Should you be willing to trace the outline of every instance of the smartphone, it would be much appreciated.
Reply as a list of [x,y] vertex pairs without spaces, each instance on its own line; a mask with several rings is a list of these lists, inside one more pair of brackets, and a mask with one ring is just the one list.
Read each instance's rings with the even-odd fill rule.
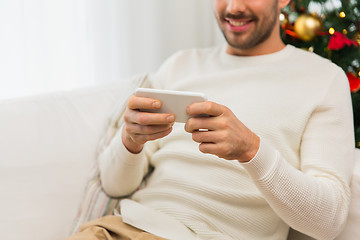
[[152,112],[157,113],[173,113],[177,122],[185,123],[191,117],[186,114],[186,110],[187,106],[193,103],[198,102],[203,102],[208,100],[205,94],[197,92],[178,91],[170,90],[157,89],[145,88],[138,88],[135,92],[135,96],[151,98],[160,100],[162,104],[161,108],[156,110],[140,109],[140,111]]

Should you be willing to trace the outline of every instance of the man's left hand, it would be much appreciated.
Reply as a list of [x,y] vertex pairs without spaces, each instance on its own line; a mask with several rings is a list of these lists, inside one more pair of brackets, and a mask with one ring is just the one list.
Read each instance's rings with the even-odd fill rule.
[[209,153],[228,160],[237,160],[240,162],[249,162],[256,154],[260,145],[260,138],[245,126],[235,115],[230,109],[225,106],[213,102],[207,101],[208,102],[195,103],[188,106],[187,113],[190,116],[194,116],[202,114],[208,115],[211,117],[193,117],[189,119],[185,126],[186,131],[192,134],[192,139],[196,142],[200,143],[199,150],[204,153]]

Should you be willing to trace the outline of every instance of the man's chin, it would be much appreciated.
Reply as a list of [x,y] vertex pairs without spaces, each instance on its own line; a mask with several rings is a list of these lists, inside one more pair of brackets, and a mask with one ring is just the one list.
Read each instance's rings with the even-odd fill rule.
[[233,48],[241,50],[244,49],[244,50],[253,48],[254,46],[254,42],[257,40],[250,39],[249,36],[245,36],[248,34],[244,33],[225,33],[223,34],[227,43]]
[[226,39],[229,46],[235,49],[242,50],[248,50],[253,48],[258,44],[254,44],[254,41],[233,41]]

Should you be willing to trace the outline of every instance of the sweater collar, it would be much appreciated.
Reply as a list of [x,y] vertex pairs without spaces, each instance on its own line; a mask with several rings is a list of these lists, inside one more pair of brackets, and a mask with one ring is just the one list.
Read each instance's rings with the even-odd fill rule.
[[290,55],[295,49],[295,47],[291,45],[287,45],[281,50],[277,52],[269,54],[253,56],[237,56],[229,54],[226,52],[227,46],[228,45],[224,44],[220,46],[220,58],[222,62],[229,64],[236,64],[249,65],[260,64],[273,63],[283,59]]

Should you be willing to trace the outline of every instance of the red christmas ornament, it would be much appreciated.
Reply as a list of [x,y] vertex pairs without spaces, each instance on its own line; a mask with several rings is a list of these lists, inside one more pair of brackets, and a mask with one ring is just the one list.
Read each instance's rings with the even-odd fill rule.
[[349,46],[353,45],[356,47],[358,47],[358,45],[356,41],[351,40],[344,35],[344,34],[339,32],[335,32],[330,38],[329,42],[328,47],[330,50],[339,50],[345,47],[345,46]]
[[348,74],[347,72],[348,81],[349,79],[350,88],[351,92],[355,92],[359,91],[360,87],[360,78],[357,78],[355,74],[351,72],[349,72]]

